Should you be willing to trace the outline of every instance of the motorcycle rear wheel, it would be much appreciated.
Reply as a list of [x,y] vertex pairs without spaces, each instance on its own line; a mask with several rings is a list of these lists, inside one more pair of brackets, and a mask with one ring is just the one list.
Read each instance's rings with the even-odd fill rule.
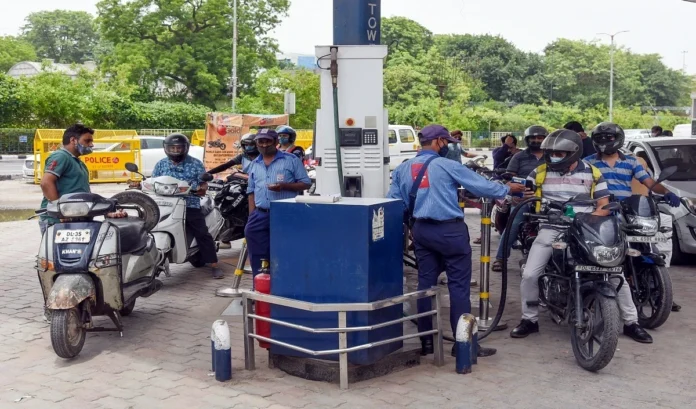
[[52,310],[52,315],[50,329],[51,342],[54,350],[59,357],[66,359],[70,359],[76,357],[81,351],[84,345],[86,338],[86,330],[82,324],[80,317],[80,311],[76,308],[72,308],[67,310]]
[[584,309],[583,314],[583,320],[586,326],[582,329],[577,329],[572,321],[571,326],[571,341],[573,352],[578,363],[583,369],[593,372],[603,369],[613,358],[618,341],[619,329],[621,324],[617,302],[615,298],[609,298],[597,292],[590,292],[583,300]]
[[[638,283],[634,283],[641,286],[642,296],[639,300],[634,291],[632,291],[633,300],[638,313],[638,321],[641,326],[648,329],[658,328],[666,322],[670,315],[672,306],[673,295],[672,282],[667,267],[651,266],[643,266],[636,274]],[[644,308],[650,311],[650,315],[646,315]]]

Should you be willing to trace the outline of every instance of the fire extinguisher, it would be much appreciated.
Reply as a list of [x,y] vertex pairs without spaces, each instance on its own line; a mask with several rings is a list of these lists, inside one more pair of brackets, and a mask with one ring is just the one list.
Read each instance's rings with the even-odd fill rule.
[[[262,265],[259,274],[254,277],[254,285],[255,291],[266,294],[270,294],[270,289],[271,289],[269,261],[262,258]],[[270,323],[262,320],[256,320],[256,334],[267,338],[271,337]],[[270,318],[270,304],[258,301],[255,304],[255,313],[259,316]],[[266,349],[270,348],[270,344],[267,342],[259,340],[259,346]]]

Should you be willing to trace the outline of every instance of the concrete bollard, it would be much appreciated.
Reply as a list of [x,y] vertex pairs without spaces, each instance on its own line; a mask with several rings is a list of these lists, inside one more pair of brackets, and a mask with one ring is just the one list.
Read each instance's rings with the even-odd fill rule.
[[231,356],[231,346],[229,330],[227,322],[223,320],[216,320],[213,324],[211,332],[212,364],[213,371],[215,372],[215,380],[222,382],[232,379]]
[[456,357],[456,372],[459,374],[467,374],[472,372],[472,365],[477,363],[477,344],[478,342],[476,318],[471,314],[462,314],[458,321],[456,331],[455,341]]

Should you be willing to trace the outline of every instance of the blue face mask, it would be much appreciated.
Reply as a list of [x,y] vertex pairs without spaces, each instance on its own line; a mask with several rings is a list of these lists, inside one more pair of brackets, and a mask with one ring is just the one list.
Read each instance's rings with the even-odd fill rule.
[[256,150],[256,146],[252,145],[246,145],[245,144],[244,149],[246,153],[251,153],[255,151]]
[[564,158],[558,157],[550,157],[550,161],[553,163],[557,163],[561,162]]
[[87,155],[92,153],[93,152],[93,148],[88,146],[85,146],[81,144],[78,142],[76,142],[76,147],[78,151],[79,155]]
[[280,137],[279,140],[281,145],[286,145],[290,143],[289,137]]

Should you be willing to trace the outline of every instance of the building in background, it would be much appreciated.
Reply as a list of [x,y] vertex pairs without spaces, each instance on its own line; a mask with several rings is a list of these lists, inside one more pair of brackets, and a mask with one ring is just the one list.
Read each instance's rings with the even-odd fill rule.
[[276,58],[279,62],[283,62],[290,63],[298,67],[307,69],[313,71],[317,69],[315,56],[310,54],[286,53],[277,53]]
[[94,72],[97,68],[95,61],[87,61],[83,64],[62,64],[53,62],[53,60],[45,60],[45,62],[22,61],[13,65],[7,73],[7,75],[14,78],[25,77],[31,77],[39,74],[42,72],[54,72],[63,73],[74,79],[78,75],[80,70],[83,69],[89,72]]

